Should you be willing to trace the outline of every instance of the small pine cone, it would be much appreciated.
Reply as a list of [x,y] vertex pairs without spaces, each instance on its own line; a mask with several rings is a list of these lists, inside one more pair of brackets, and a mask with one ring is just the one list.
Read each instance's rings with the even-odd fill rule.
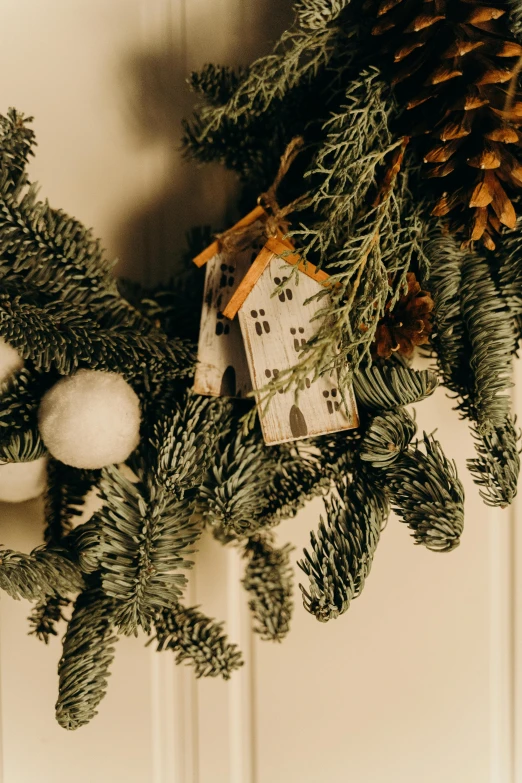
[[496,235],[503,225],[513,228],[517,218],[510,198],[522,188],[522,167],[518,151],[522,135],[518,130],[522,125],[522,97],[517,89],[522,46],[515,41],[508,25],[509,3],[504,0],[488,0],[487,5],[470,0],[369,0],[365,7],[375,19],[372,31],[384,56],[383,75],[390,75],[399,104],[405,106],[400,132],[417,137],[424,161],[429,167],[426,175],[434,180],[435,200],[433,215],[447,216],[452,232],[463,235],[464,245],[480,240],[488,249],[494,249]]
[[385,308],[385,312],[378,324],[373,349],[373,357],[389,358],[393,352],[398,352],[408,357],[413,354],[415,346],[427,343],[432,329],[431,318],[434,302],[429,293],[421,289],[414,273],[408,272],[407,277],[407,291],[403,293],[392,308],[390,299]]

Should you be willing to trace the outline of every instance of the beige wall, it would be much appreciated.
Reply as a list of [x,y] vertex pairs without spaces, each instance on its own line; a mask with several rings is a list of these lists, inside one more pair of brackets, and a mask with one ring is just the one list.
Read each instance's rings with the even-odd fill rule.
[[[0,734],[2,783],[150,783],[498,783],[522,782],[519,727],[519,587],[520,538],[515,535],[516,509],[505,514],[484,508],[465,472],[464,459],[473,452],[468,434],[442,393],[419,407],[419,421],[430,431],[436,428],[448,454],[456,458],[467,489],[467,527],[461,548],[445,557],[414,547],[405,529],[393,519],[385,531],[367,588],[345,617],[323,627],[297,606],[291,636],[278,646],[252,640],[235,556],[207,541],[191,588],[193,600],[226,621],[232,637],[243,644],[248,664],[228,685],[215,681],[195,683],[189,670],[174,667],[169,655],[158,656],[135,640],[121,640],[108,696],[93,724],[75,733],[66,733],[53,722],[58,642],[46,647],[25,635],[27,607],[2,596],[0,604]],[[209,60],[240,62],[267,48],[267,40],[280,28],[288,2],[244,0],[1,0],[0,111],[12,105],[34,116],[40,147],[31,171],[47,197],[94,227],[112,254],[121,258],[119,271],[147,281],[165,274],[191,223],[218,221],[230,202],[231,180],[220,171],[187,166],[178,156],[179,120],[189,107],[182,83],[187,71]],[[27,549],[39,540],[41,516],[38,502],[16,507],[1,506],[1,543]],[[295,559],[316,524],[321,505],[316,502],[280,530],[281,539],[296,543]]]

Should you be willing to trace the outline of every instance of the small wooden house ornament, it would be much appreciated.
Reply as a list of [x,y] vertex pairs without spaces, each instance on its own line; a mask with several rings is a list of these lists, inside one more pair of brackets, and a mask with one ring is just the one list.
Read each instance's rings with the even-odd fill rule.
[[237,248],[232,252],[223,250],[217,240],[193,260],[198,267],[206,265],[206,271],[198,350],[198,361],[193,388],[198,394],[214,396],[245,397],[252,389],[249,371],[238,320],[230,321],[224,317],[223,311],[241,282],[250,266],[257,256],[265,240],[261,230],[265,212],[259,206],[234,227],[239,228],[248,225],[252,226],[252,241],[244,243],[243,249]]
[[198,349],[198,362],[193,389],[199,394],[212,396],[245,397],[252,389],[249,370],[238,319],[230,320],[225,317],[223,312],[265,243],[267,238],[262,226],[268,217],[263,207],[258,206],[232,227],[229,233],[237,232],[241,234],[240,240],[227,250],[216,240],[193,260],[198,267],[206,266],[206,270]]
[[[329,276],[309,263],[305,264],[297,253],[287,254],[292,247],[285,239],[268,239],[259,253],[250,246],[247,251],[236,252],[232,261],[228,264],[216,243],[195,260],[198,266],[213,264],[207,271],[198,356],[199,362],[194,388],[197,393],[220,395],[230,393],[232,386],[227,379],[236,377],[235,396],[262,389],[278,374],[296,364],[300,348],[316,331],[318,321],[310,322],[317,311],[325,307],[325,298],[312,298],[327,283]],[[269,445],[355,428],[359,424],[355,400],[351,389],[346,396],[348,411],[342,402],[335,375],[320,377],[300,390],[297,401],[293,390],[275,394],[260,417],[264,440]],[[293,275],[287,278],[281,270],[285,263],[299,266],[299,283]],[[264,220],[259,208],[247,216],[244,221]],[[226,264],[232,268],[233,282],[224,279],[230,270],[220,268]],[[272,295],[286,281],[277,296]]]
[[[312,298],[327,283],[329,276],[309,262],[305,264],[297,253],[288,254],[288,245],[277,239],[269,239],[232,297],[224,311],[225,317],[232,319],[238,315],[254,391],[262,389],[281,372],[294,366],[298,360],[300,348],[316,333],[318,321],[311,321],[316,313],[325,307],[325,298]],[[351,388],[346,396],[347,407],[342,402],[335,375],[323,376],[306,384],[304,389],[300,390],[296,404],[294,390],[281,392],[273,396],[260,418],[264,439],[267,444],[276,444],[354,428],[359,424],[355,399]],[[285,263],[299,266],[299,281],[293,276],[286,277],[282,269]],[[281,287],[277,296],[273,295],[277,287]]]

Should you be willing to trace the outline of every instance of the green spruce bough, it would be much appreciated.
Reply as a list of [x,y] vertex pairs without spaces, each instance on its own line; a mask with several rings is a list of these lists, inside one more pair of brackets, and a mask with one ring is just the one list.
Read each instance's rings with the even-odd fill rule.
[[[277,193],[281,204],[307,194],[292,222],[291,237],[302,254],[329,272],[336,282],[327,322],[304,349],[297,367],[283,382],[289,386],[304,373],[337,370],[342,384],[354,383],[361,421],[358,430],[266,448],[258,424],[245,429],[245,416],[253,402],[197,398],[191,391],[203,276],[190,265],[173,283],[146,292],[116,280],[99,244],[79,222],[39,200],[25,170],[35,143],[29,119],[11,109],[0,121],[0,334],[25,360],[24,368],[2,385],[0,401],[0,461],[32,461],[46,453],[37,428],[38,401],[59,377],[84,367],[122,373],[140,397],[143,413],[140,445],[127,462],[138,480],[132,483],[119,465],[96,471],[75,470],[50,458],[42,546],[29,554],[0,551],[0,586],[12,597],[34,601],[30,631],[45,642],[65,624],[56,715],[61,726],[72,730],[91,720],[105,692],[118,636],[145,631],[158,649],[192,665],[197,676],[230,676],[242,663],[240,651],[228,642],[222,626],[183,602],[186,577],[204,527],[221,543],[241,550],[254,627],[263,639],[281,640],[288,631],[292,612],[292,580],[288,546],[276,547],[271,528],[297,512],[312,496],[324,495],[325,512],[299,565],[308,579],[302,587],[304,608],[322,622],[338,617],[362,591],[391,508],[410,530],[415,542],[439,553],[456,548],[463,528],[463,491],[454,466],[431,435],[416,436],[416,424],[404,407],[425,399],[442,382],[456,398],[459,412],[470,421],[477,447],[469,465],[486,503],[505,506],[514,498],[519,468],[518,433],[509,405],[512,359],[519,339],[522,309],[519,227],[505,233],[494,253],[461,244],[431,216],[416,150],[408,147],[401,165],[388,177],[385,198],[375,198],[402,139],[395,129],[403,111],[376,58],[370,15],[359,4],[332,0],[298,0],[295,21],[270,54],[240,72],[209,65],[190,79],[202,102],[185,126],[185,153],[195,161],[218,162],[235,171],[242,186],[238,210],[245,213],[273,180],[286,145],[298,134],[306,143]],[[372,345],[387,302],[392,311],[412,270],[435,301],[431,342],[433,370],[414,371],[403,357],[372,360]],[[95,488],[103,504],[88,522],[74,524],[87,493]],[[193,255],[207,244],[208,232],[193,233]]]

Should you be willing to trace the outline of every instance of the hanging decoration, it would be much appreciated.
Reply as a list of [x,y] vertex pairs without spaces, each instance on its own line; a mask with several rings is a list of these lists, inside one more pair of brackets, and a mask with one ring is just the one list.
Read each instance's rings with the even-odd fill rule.
[[89,469],[99,469],[112,464],[124,462],[138,445],[141,414],[139,398],[121,375],[97,370],[80,369],[75,373],[61,379],[44,394],[38,410],[39,433],[48,451],[54,458],[71,467]]
[[[288,546],[277,547],[272,529],[315,496],[323,496],[325,512],[300,561],[304,609],[323,623],[339,617],[362,592],[391,509],[418,544],[438,554],[456,549],[464,527],[464,493],[455,466],[433,434],[419,433],[407,406],[423,401],[442,383],[471,427],[476,448],[467,465],[486,504],[505,507],[517,494],[520,434],[510,407],[513,359],[520,339],[522,316],[520,97],[522,8],[519,3],[434,0],[420,5],[412,0],[297,0],[294,23],[269,54],[241,70],[208,65],[189,80],[201,103],[184,125],[184,152],[197,162],[218,162],[237,173],[239,222],[211,239],[204,229],[191,234],[188,267],[170,283],[146,290],[117,279],[99,244],[81,223],[38,199],[26,171],[35,143],[30,120],[11,108],[0,121],[0,471],[32,468],[44,493],[43,545],[29,553],[0,549],[0,587],[12,597],[32,601],[29,631],[45,643],[53,634],[63,636],[56,715],[60,726],[73,730],[92,720],[104,695],[119,637],[144,632],[159,650],[193,666],[196,676],[231,676],[243,660],[221,624],[184,603],[185,582],[203,529],[241,554],[254,629],[264,639],[281,641],[291,626],[293,585]],[[89,492],[99,495],[99,508],[87,522],[78,520]],[[415,370],[411,363],[417,351],[432,357],[432,369]]]

